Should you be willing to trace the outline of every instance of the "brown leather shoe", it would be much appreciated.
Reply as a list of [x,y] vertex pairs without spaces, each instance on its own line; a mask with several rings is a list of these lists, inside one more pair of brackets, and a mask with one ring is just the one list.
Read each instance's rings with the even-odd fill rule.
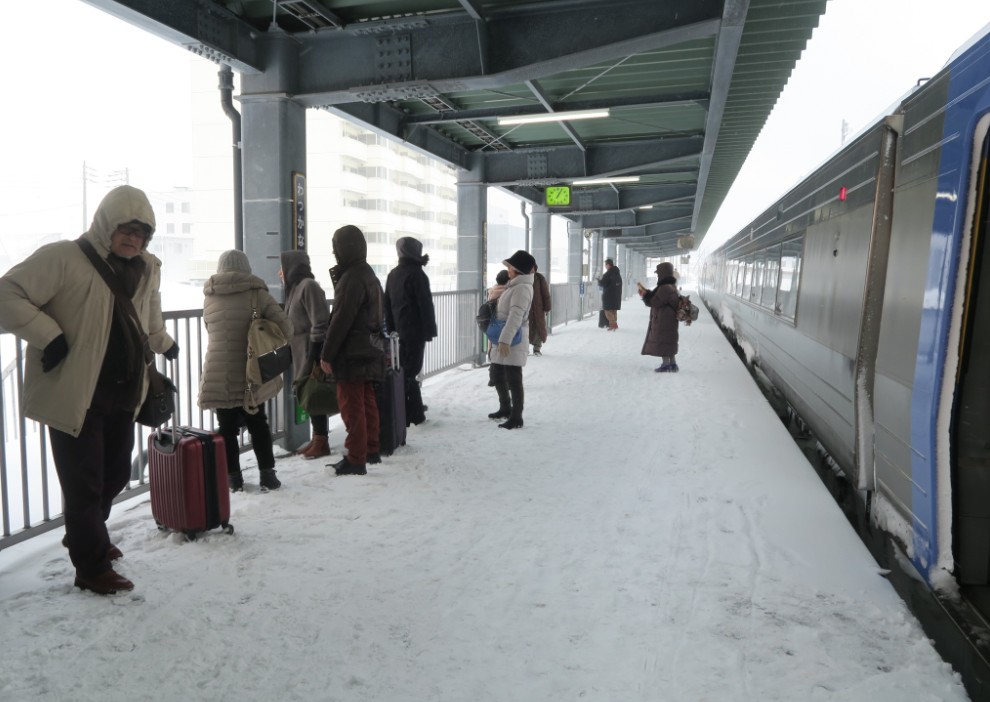
[[312,442],[306,450],[300,454],[303,458],[310,459],[320,458],[331,454],[329,445],[327,436],[314,435]]
[[81,589],[86,590],[90,590],[97,594],[104,595],[116,594],[118,592],[129,591],[134,589],[134,585],[131,581],[111,569],[96,576],[85,577],[77,575],[74,584]]

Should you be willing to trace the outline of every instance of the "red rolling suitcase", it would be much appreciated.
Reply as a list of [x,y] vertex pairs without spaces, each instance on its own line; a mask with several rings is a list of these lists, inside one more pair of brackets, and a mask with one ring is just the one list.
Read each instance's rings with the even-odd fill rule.
[[192,541],[201,532],[220,527],[227,533],[233,533],[233,526],[229,523],[230,505],[224,439],[218,434],[187,427],[173,427],[169,431],[156,430],[148,438],[149,475],[152,515],[160,529],[182,532]]
[[392,455],[398,446],[405,445],[407,431],[405,401],[405,386],[404,373],[399,364],[399,340],[398,333],[389,334],[390,348],[390,362],[376,394],[380,420],[380,451],[382,455]]

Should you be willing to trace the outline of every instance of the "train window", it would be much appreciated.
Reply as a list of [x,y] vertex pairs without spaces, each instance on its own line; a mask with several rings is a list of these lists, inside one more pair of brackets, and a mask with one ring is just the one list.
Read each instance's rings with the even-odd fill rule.
[[781,251],[781,247],[778,245],[770,248],[766,251],[766,256],[761,303],[762,306],[776,310],[776,299],[779,274]]
[[781,251],[780,268],[780,279],[777,297],[777,311],[781,316],[794,320],[796,313],[798,292],[799,288],[803,246],[803,236],[783,243]]
[[755,255],[753,263],[753,270],[752,283],[750,293],[750,300],[756,304],[760,304],[763,283],[765,264],[763,251]]
[[745,299],[749,299],[750,297],[752,286],[753,261],[752,257],[749,257],[741,263],[742,285],[741,296]]

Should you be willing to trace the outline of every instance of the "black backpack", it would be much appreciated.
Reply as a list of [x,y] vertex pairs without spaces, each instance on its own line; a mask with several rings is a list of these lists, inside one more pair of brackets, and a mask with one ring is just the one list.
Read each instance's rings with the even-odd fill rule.
[[476,316],[476,321],[481,331],[486,332],[490,322],[495,316],[495,311],[498,301],[497,298],[482,303]]

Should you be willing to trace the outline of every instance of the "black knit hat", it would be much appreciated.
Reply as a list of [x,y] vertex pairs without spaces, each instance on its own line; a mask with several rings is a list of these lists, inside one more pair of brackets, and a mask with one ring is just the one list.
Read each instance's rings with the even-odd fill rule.
[[512,256],[505,260],[503,260],[503,264],[510,266],[523,275],[532,273],[536,263],[535,258],[530,254],[524,250],[518,250]]

